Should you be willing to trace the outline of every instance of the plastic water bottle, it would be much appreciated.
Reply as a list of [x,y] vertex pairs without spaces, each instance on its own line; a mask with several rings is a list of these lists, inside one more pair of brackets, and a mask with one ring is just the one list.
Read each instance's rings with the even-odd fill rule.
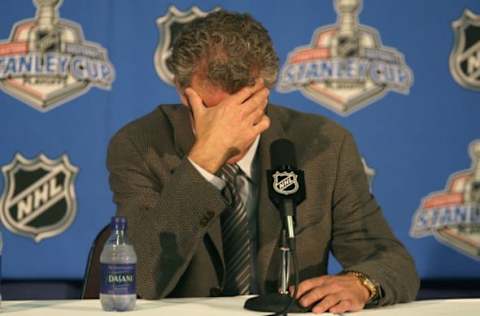
[[116,216],[111,219],[111,228],[112,232],[102,251],[100,258],[101,272],[100,299],[103,310],[108,311],[127,311],[135,309],[136,299],[136,266],[137,258],[133,246],[128,242],[127,235],[127,222],[125,217]]

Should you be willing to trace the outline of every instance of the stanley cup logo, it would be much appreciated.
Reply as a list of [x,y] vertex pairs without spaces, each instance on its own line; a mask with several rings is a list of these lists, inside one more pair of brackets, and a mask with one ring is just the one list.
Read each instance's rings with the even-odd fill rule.
[[412,237],[421,238],[426,236],[433,235],[440,241],[480,261],[480,140],[473,141],[469,148],[472,164],[470,169],[464,170],[451,175],[444,190],[432,193],[423,199],[413,218],[410,234]]
[[367,105],[391,91],[407,94],[413,80],[413,74],[409,67],[405,64],[403,55],[396,50],[382,45],[380,36],[374,28],[359,24],[358,17],[362,4],[361,0],[335,0],[334,4],[338,15],[336,24],[332,25],[322,26],[315,31],[310,45],[297,48],[289,54],[287,61],[281,70],[277,87],[278,92],[286,93],[297,90],[314,101],[342,115],[348,115]]
[[78,24],[60,18],[59,11],[62,0],[34,0],[37,10],[35,18],[21,21],[14,25],[9,39],[0,43],[0,89],[38,110],[44,112],[48,111],[65,102],[87,92],[92,85],[109,91],[115,75],[113,66],[109,62],[106,51],[101,46],[84,40],[82,29]]

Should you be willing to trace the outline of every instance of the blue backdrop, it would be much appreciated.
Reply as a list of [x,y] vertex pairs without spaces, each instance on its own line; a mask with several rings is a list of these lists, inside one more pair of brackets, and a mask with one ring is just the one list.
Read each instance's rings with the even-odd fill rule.
[[[166,14],[170,4],[185,12],[195,5],[207,12],[217,6],[231,10],[249,12],[269,30],[282,65],[286,62],[288,54],[298,47],[309,45],[316,28],[336,23],[337,15],[332,1],[224,1],[99,0],[65,1],[59,7],[60,18],[79,24],[86,40],[104,48],[115,71],[110,90],[93,87],[85,93],[50,110],[43,112],[4,92],[0,92],[0,166],[7,166],[18,152],[30,160],[42,154],[54,160],[65,154],[79,170],[74,182],[77,211],[72,223],[62,234],[36,242],[31,238],[12,233],[2,225],[1,229],[4,236],[3,277],[19,279],[40,278],[83,278],[87,254],[93,238],[115,212],[105,166],[106,150],[110,137],[126,123],[153,110],[157,104],[179,102],[175,90],[159,78],[154,65],[154,55],[160,36],[155,20]],[[463,87],[453,79],[449,66],[449,57],[454,45],[452,22],[460,18],[466,8],[480,14],[480,2],[476,0],[404,1],[365,0],[358,22],[377,30],[384,45],[401,52],[414,77],[409,94],[391,92],[367,106],[347,116],[339,115],[296,91],[285,93],[272,90],[271,102],[304,111],[324,115],[338,122],[352,132],[367,163],[376,173],[373,182],[373,191],[394,231],[415,257],[418,270],[423,278],[480,277],[479,261],[439,242],[431,236],[418,239],[409,235],[413,217],[423,198],[433,192],[443,190],[451,174],[471,167],[472,161],[468,153],[469,144],[480,137],[480,113],[479,92]],[[8,43],[14,24],[25,19],[35,19],[36,8],[31,0],[1,0],[0,5],[0,39]],[[6,182],[3,177],[0,181],[0,189],[5,189]]]

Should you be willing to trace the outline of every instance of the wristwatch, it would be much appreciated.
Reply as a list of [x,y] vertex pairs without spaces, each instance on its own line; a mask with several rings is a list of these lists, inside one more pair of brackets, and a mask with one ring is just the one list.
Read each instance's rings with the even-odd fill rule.
[[348,274],[352,275],[358,279],[363,286],[367,288],[370,294],[366,304],[372,303],[379,299],[380,293],[380,286],[363,273],[356,271],[346,271],[342,274]]

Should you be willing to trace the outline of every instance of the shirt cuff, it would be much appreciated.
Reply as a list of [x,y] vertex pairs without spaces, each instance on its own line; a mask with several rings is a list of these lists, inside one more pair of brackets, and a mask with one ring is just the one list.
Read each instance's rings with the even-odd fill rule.
[[222,191],[226,184],[224,180],[209,172],[197,164],[189,158],[188,159],[190,162],[195,168],[205,179],[219,190]]

